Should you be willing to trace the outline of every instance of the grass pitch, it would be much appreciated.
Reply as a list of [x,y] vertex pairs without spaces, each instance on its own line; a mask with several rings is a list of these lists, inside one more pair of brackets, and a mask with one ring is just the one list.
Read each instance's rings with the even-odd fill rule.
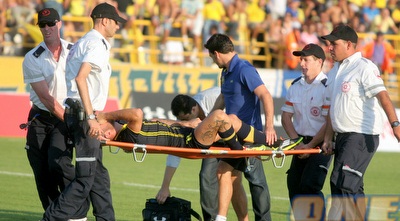
[[[108,151],[108,147],[104,147],[104,163],[109,171],[111,179],[111,188],[117,221],[137,221],[142,220],[141,212],[144,207],[145,199],[154,197],[160,188],[164,172],[166,155],[160,154],[148,154],[142,163],[134,162],[132,155],[121,151],[117,154],[113,154]],[[7,221],[12,220],[25,221],[40,220],[43,212],[36,190],[33,174],[27,159],[25,149],[25,140],[17,138],[0,138],[0,148],[2,152],[0,156],[0,221]],[[400,194],[400,174],[399,165],[400,153],[393,153],[377,152],[374,157],[365,175],[365,193],[370,194]],[[264,167],[271,195],[272,220],[288,220],[289,203],[286,185],[286,172],[290,164],[291,157],[287,157],[284,167],[280,169],[274,168],[272,162],[264,162]],[[200,213],[198,175],[200,168],[201,160],[193,160],[183,159],[173,179],[171,186],[171,192],[173,196],[180,197],[191,201],[193,209]],[[250,221],[255,219],[252,211],[250,195],[248,194]],[[229,220],[236,220],[233,209],[229,209]],[[329,195],[329,182],[325,182],[324,193]],[[87,218],[91,221],[95,220],[90,210]],[[247,182],[244,178],[244,184],[247,193],[249,193]]]

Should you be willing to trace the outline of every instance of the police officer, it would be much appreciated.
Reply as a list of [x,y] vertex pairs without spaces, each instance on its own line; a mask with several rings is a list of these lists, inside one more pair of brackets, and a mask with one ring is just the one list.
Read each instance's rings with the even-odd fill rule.
[[[72,44],[60,38],[60,29],[62,25],[59,14],[52,8],[46,8],[38,12],[38,25],[42,34],[44,41],[28,52],[25,56],[23,63],[23,73],[24,83],[31,85],[30,98],[32,105],[28,119],[30,122],[27,133],[27,139],[26,144],[27,156],[34,174],[38,193],[44,210],[54,201],[75,176],[75,170],[72,164],[72,147],[68,139],[66,127],[64,123],[64,109],[62,104],[67,94],[65,78],[65,68],[67,55]],[[87,216],[84,208],[82,212],[78,212],[70,218],[81,218]]]
[[[89,197],[93,206],[93,213],[98,221],[104,220],[111,221],[115,220],[115,216],[111,198],[109,174],[102,161],[102,150],[100,142],[97,138],[103,134],[99,124],[96,119],[95,111],[102,111],[105,107],[107,99],[109,86],[109,80],[111,75],[110,58],[110,52],[111,46],[108,39],[114,36],[115,32],[119,29],[119,24],[127,21],[120,17],[115,7],[107,3],[100,3],[92,10],[91,15],[94,24],[92,29],[76,42],[71,49],[67,59],[66,73],[67,93],[68,98],[78,100],[82,105],[82,111],[83,115],[77,118],[66,111],[65,117],[69,130],[72,134],[75,145],[76,153],[76,177],[66,188],[53,204],[52,203],[46,211],[44,220],[68,220],[85,202]],[[69,124],[70,121],[72,117],[72,122],[78,120],[77,124]]]

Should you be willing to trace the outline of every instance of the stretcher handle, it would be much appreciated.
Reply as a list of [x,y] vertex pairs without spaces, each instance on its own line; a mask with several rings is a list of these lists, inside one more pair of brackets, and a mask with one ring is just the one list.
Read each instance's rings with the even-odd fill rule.
[[121,148],[118,147],[114,149],[117,149],[114,151],[112,150],[112,146],[109,146],[109,152],[113,154],[117,154]]
[[[146,145],[144,144],[134,144],[134,147],[132,152],[133,156],[135,162],[139,162],[139,163],[143,162],[147,154]],[[136,152],[138,149],[139,151],[142,155],[139,160],[138,155]]]
[[[275,168],[279,168],[278,169],[283,167],[284,165],[284,161],[285,163],[286,156],[283,151],[281,151],[277,150],[279,151],[274,151],[271,157],[272,159],[273,164]],[[277,158],[282,158],[281,162],[279,163],[281,164],[277,164],[276,159]],[[280,157],[277,157],[278,156]]]

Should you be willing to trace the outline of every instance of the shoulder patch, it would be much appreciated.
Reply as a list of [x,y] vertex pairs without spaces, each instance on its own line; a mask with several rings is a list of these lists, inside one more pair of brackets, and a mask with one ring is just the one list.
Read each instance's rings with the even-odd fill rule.
[[74,44],[68,44],[67,47],[68,50],[70,50],[73,45]]
[[292,85],[299,81],[302,77],[301,75],[300,77],[299,77],[292,81],[291,85]]
[[38,48],[37,49],[33,54],[34,57],[38,58],[45,50],[45,48],[41,46]]

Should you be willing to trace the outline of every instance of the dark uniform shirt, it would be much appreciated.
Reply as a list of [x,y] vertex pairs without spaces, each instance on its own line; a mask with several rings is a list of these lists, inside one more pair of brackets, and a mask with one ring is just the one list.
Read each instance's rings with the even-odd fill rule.
[[117,135],[114,140],[124,142],[130,142],[140,144],[156,145],[163,146],[177,147],[200,148],[207,148],[209,147],[199,144],[194,137],[194,129],[180,126],[170,126],[164,123],[157,121],[143,121],[141,131],[139,132],[134,132],[128,128],[126,123]]

